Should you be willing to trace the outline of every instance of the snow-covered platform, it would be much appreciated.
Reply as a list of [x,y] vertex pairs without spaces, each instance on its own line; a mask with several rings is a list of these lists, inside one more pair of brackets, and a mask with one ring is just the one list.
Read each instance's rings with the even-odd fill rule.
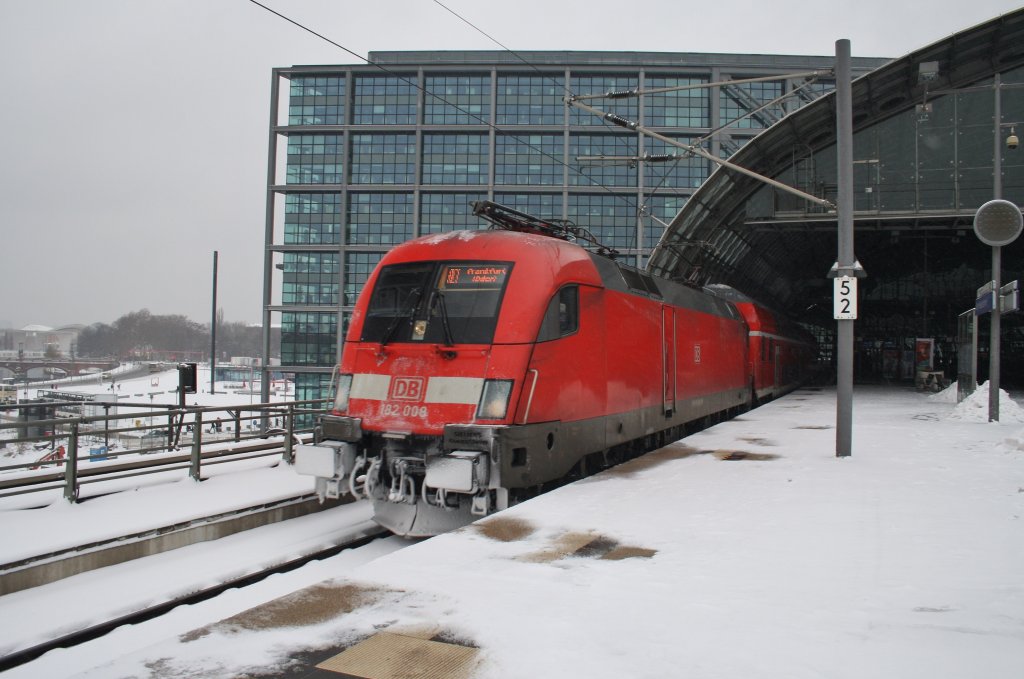
[[1020,676],[1024,651],[1024,418],[1013,401],[1003,401],[1001,423],[986,423],[978,398],[961,405],[900,388],[859,388],[855,390],[852,458],[835,458],[835,391],[805,389],[615,469],[544,495],[456,532],[422,542],[335,574],[332,580],[238,613],[85,672],[84,676],[231,676],[269,670],[269,676],[436,676],[394,672],[413,663],[438,662],[438,676],[498,677],[766,677],[811,678]]

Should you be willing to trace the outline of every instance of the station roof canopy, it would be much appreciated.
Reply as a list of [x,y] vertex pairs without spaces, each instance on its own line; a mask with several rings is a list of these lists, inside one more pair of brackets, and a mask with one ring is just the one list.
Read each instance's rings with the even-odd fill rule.
[[[836,214],[770,187],[756,179],[720,166],[698,189],[671,222],[647,266],[652,273],[698,285],[725,283],[801,320],[831,322],[831,284],[825,276],[836,259]],[[961,32],[891,62],[855,80],[852,85],[854,136],[901,114],[913,125],[930,100],[973,88],[985,89],[984,101],[993,102],[993,77],[1024,65],[1024,10],[1018,10]],[[971,232],[973,216],[983,200],[973,203],[959,199],[948,206],[919,203],[912,209],[889,209],[879,203],[855,211],[856,253],[876,287],[905,273],[908,262],[922,259],[923,270],[935,272],[974,257],[974,266],[984,269],[988,251]],[[835,167],[836,97],[833,92],[795,111],[754,138],[728,159],[733,163],[835,202],[835,184],[801,182],[802,162],[807,159]],[[991,186],[993,147],[992,103],[988,103],[987,117],[977,114],[988,165],[984,182]],[[855,142],[855,164],[879,163]],[[924,175],[911,143],[907,160],[912,174]],[[1008,120],[1024,120],[1024,108],[1010,104]],[[860,177],[855,191],[870,192],[871,182]],[[1024,197],[1009,191],[1003,197],[1020,204]],[[1024,103],[1024,90],[1017,90],[1010,102]],[[964,131],[952,122],[951,137]],[[926,240],[924,255],[920,255],[922,240]],[[945,168],[946,177],[956,168]]]

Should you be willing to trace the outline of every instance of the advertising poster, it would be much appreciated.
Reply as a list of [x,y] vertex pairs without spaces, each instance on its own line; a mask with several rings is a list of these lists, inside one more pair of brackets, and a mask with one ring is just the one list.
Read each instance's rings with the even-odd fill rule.
[[919,371],[931,371],[933,367],[934,340],[930,338],[917,338],[915,345],[915,357],[916,369]]

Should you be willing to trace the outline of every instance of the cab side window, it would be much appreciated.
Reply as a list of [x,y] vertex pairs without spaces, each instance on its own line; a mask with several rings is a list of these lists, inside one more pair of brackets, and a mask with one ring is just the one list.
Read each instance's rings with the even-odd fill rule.
[[542,342],[549,341],[575,333],[579,326],[579,297],[578,286],[570,285],[562,288],[554,295],[546,311],[541,326],[537,341]]

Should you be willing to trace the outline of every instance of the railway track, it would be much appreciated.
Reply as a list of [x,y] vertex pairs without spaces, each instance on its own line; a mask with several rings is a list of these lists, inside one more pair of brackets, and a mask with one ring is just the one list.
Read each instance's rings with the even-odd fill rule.
[[250,574],[230,579],[188,594],[92,625],[47,641],[14,651],[0,658],[0,672],[25,664],[52,650],[77,646],[101,637],[121,626],[139,624],[159,617],[180,606],[199,603],[213,598],[230,589],[247,587],[270,576],[295,570],[312,562],[332,557],[346,550],[356,549],[388,535],[387,531],[375,525],[357,528],[337,544],[300,557],[294,558]]

